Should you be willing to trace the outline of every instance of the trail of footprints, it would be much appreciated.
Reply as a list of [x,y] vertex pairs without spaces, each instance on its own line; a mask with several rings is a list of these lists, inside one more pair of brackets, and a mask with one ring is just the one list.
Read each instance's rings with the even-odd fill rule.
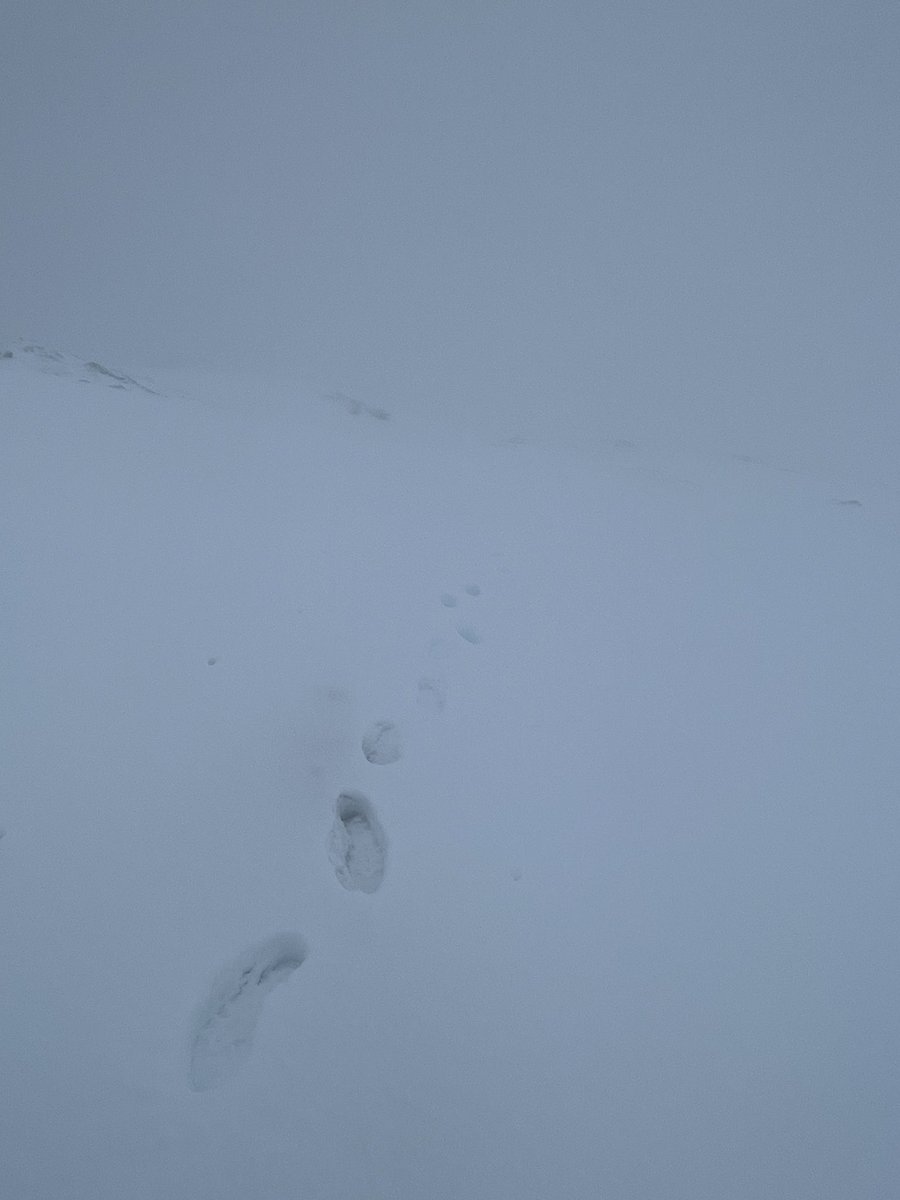
[[[309,955],[305,940],[297,933],[282,933],[250,947],[218,972],[204,1001],[196,1009],[190,1026],[189,1084],[197,1092],[219,1087],[233,1077],[250,1056],[254,1037],[268,994],[279,984],[288,980]],[[334,803],[334,818],[328,838],[328,858],[343,889],[371,895],[378,890],[384,879],[388,855],[388,839],[372,802],[359,791],[343,790]],[[401,735],[395,723],[387,719],[373,722],[362,736],[361,751],[367,762],[375,766],[391,765],[402,758]],[[446,691],[441,679],[426,674],[417,681],[417,706],[428,714],[440,714],[446,706]],[[457,634],[469,644],[478,645],[482,639],[473,625],[462,621],[455,626]],[[458,597],[444,592],[440,603],[447,609],[457,609]],[[482,589],[472,583],[464,589],[468,597],[478,597]]]

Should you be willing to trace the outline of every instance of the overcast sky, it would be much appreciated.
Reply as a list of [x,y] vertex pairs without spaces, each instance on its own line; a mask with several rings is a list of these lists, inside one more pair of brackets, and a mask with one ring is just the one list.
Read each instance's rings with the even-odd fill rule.
[[482,403],[555,404],[629,423],[708,429],[752,453],[842,445],[859,454],[900,444],[900,302],[900,7],[890,0],[755,0],[751,3],[618,0],[441,0],[284,0],[259,4],[173,0],[16,0],[5,8],[0,43],[0,330],[129,367],[281,364],[324,386],[356,391],[379,403],[399,394],[437,404],[463,395]]

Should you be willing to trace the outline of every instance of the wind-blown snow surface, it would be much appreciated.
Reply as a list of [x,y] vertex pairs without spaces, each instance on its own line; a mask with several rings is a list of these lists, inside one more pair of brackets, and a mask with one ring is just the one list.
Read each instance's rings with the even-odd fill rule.
[[[488,416],[406,413],[249,379],[140,383],[128,373],[17,348],[0,365],[5,562],[7,784],[0,844],[0,1043],[3,1194],[18,1200],[529,1200],[598,1196],[626,1200],[844,1200],[893,1195],[900,1172],[898,1096],[898,496],[733,457],[692,458],[558,426],[493,428]],[[345,873],[363,861],[366,887],[342,885],[334,864],[334,822],[343,820]]]

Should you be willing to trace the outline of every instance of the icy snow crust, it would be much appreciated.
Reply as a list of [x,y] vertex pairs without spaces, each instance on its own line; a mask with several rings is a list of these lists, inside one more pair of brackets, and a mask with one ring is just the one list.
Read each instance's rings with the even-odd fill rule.
[[897,1147],[898,584],[897,494],[820,477],[743,452],[714,457],[649,446],[615,428],[570,429],[532,413],[508,429],[486,414],[419,409],[255,379],[141,379],[127,370],[10,343],[1,363],[6,785],[0,807],[0,1050],[3,1195],[19,1200],[525,1200],[599,1196],[625,1200],[858,1200],[893,1195],[900,1172]]

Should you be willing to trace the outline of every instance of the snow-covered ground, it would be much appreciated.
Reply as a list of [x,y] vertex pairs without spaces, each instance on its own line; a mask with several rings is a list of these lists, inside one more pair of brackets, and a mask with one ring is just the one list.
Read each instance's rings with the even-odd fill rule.
[[1,1194],[14,1200],[884,1200],[897,1192],[900,786],[897,492],[746,455],[664,447],[597,419],[589,429],[545,412],[465,412],[308,391],[289,378],[156,378],[10,342],[1,362],[5,789],[0,817]]

